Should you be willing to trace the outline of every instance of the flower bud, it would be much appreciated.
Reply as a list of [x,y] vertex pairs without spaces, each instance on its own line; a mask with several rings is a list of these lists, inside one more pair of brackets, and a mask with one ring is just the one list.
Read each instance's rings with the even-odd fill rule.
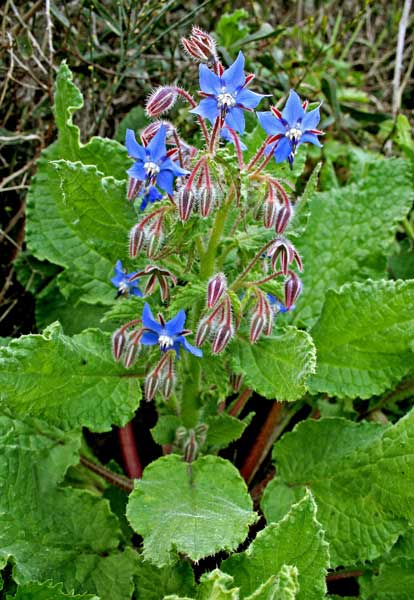
[[124,359],[124,364],[126,368],[130,368],[132,366],[136,359],[139,353],[141,346],[140,344],[130,340],[127,345],[126,347]]
[[263,315],[256,311],[252,315],[249,337],[251,343],[255,343],[257,341],[266,325],[266,319]]
[[130,230],[129,239],[129,254],[131,258],[136,258],[137,254],[143,247],[146,241],[146,237],[144,229],[139,225],[141,224],[137,224]]
[[188,438],[185,443],[184,448],[184,460],[190,463],[194,461],[197,455],[198,451],[198,445],[196,439],[194,430],[190,428]]
[[217,330],[212,346],[212,354],[219,354],[227,345],[233,336],[234,333],[232,325],[222,324]]
[[269,229],[275,226],[279,206],[273,194],[269,194],[266,199],[263,205],[263,223],[265,227]]
[[284,289],[285,307],[289,310],[295,302],[302,290],[302,284],[298,276],[293,272],[289,270],[289,277],[285,282]]
[[216,198],[216,191],[213,186],[204,186],[199,190],[198,195],[199,206],[200,212],[203,218],[208,217],[215,204]]
[[147,246],[146,253],[149,258],[153,258],[157,253],[161,247],[164,238],[163,231],[163,216],[159,217],[161,218],[155,220],[147,230]]
[[207,298],[207,304],[208,308],[212,308],[221,298],[223,294],[227,289],[227,283],[225,275],[222,273],[218,273],[210,279],[208,283]]
[[175,128],[169,121],[155,121],[146,126],[141,133],[141,140],[144,146],[147,146],[151,140],[158,132],[160,127],[164,126],[166,130],[166,143],[169,143],[169,141],[173,136]]
[[134,178],[130,178],[129,181],[128,186],[128,190],[127,194],[128,200],[133,201],[137,196],[138,195],[142,185],[142,181]]
[[179,190],[177,194],[177,203],[179,214],[180,219],[182,222],[186,222],[190,215],[193,208],[195,197],[194,191],[190,188],[185,186]]
[[175,103],[177,98],[177,93],[174,87],[168,86],[161,86],[154,90],[150,96],[147,102],[146,107],[146,112],[148,116],[152,118],[157,117],[163,113],[171,109]]
[[205,443],[207,436],[207,432],[209,428],[208,424],[202,423],[198,424],[195,428],[195,433],[196,439],[200,445],[201,446]]
[[302,272],[303,266],[300,256],[291,242],[281,237],[276,239],[274,243],[269,249],[268,256],[271,257],[271,265],[273,270],[276,270],[277,261],[280,260],[280,267],[283,274],[287,275],[289,266],[294,260],[299,268]]
[[207,339],[211,332],[211,324],[207,318],[200,320],[197,327],[195,338],[195,342],[196,346],[201,346]]
[[288,205],[284,204],[280,207],[277,213],[276,221],[275,226],[275,231],[280,234],[283,233],[288,225],[293,214],[293,210],[290,201]]
[[120,330],[115,331],[112,337],[112,350],[115,361],[119,361],[121,357],[125,347],[126,341],[126,334],[122,329],[118,329]]
[[196,26],[193,26],[190,39],[182,38],[181,42],[184,48],[189,55],[199,61],[203,62],[207,62],[212,60],[216,60],[216,47],[215,42],[211,35],[205,32]]
[[145,383],[145,396],[147,401],[151,401],[155,396],[160,384],[160,380],[159,373],[155,371],[151,371],[146,378]]

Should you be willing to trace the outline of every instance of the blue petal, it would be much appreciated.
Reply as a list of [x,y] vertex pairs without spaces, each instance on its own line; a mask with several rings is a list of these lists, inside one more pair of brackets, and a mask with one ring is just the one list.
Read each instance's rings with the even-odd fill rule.
[[118,259],[115,265],[114,269],[117,274],[122,273],[123,275],[123,268],[122,263],[120,259]]
[[225,124],[240,134],[244,133],[245,127],[245,120],[244,115],[242,109],[236,107],[232,107],[234,108],[230,109],[225,119]]
[[298,95],[294,90],[290,90],[290,93],[284,109],[282,112],[282,116],[288,123],[290,127],[295,127],[299,121],[303,119],[305,114],[301,101]]
[[165,144],[166,136],[167,131],[165,126],[161,125],[158,130],[155,136],[151,140],[146,149],[152,161],[157,163],[162,157],[166,155],[166,148]]
[[143,309],[142,318],[142,323],[144,327],[155,332],[160,335],[163,329],[160,323],[157,322],[154,318],[149,305],[146,302]]
[[320,114],[319,107],[318,107],[313,110],[307,113],[305,113],[305,115],[303,119],[302,126],[303,130],[315,129],[317,126],[320,120]]
[[228,92],[233,92],[242,87],[245,83],[246,78],[244,72],[244,67],[245,59],[243,53],[240,51],[237,58],[233,64],[229,68],[225,70],[221,78],[222,82],[223,81]]
[[315,145],[319,147],[323,147],[319,140],[316,134],[308,133],[304,133],[301,137],[299,144],[300,146],[303,142],[304,143],[308,142]]
[[137,143],[134,131],[130,129],[126,129],[126,136],[125,143],[128,153],[132,158],[140,160],[145,161],[146,157],[146,152],[144,147]]
[[118,288],[121,283],[123,282],[124,278],[123,274],[117,274],[117,275],[111,278],[111,282],[114,286]]
[[262,127],[266,132],[269,135],[285,134],[287,130],[286,126],[282,123],[283,122],[272,114],[269,110],[265,112],[257,112],[258,119]]
[[158,344],[158,336],[156,333],[152,332],[144,332],[141,338],[141,344],[144,345],[154,345]]
[[290,140],[286,137],[282,137],[277,144],[274,154],[277,163],[282,162],[288,158],[292,151],[292,145]]
[[194,346],[189,343],[185,337],[182,337],[182,343],[185,349],[186,350],[192,354],[198,357],[202,357],[203,353],[201,349]]
[[213,124],[215,120],[219,114],[219,110],[217,106],[217,101],[213,98],[206,98],[201,100],[200,104],[189,112],[197,114],[207,119]]
[[221,86],[221,82],[219,77],[209,69],[205,64],[201,64],[199,68],[199,72],[200,88],[204,93],[209,94],[214,96],[220,93]]
[[135,162],[133,166],[127,171],[127,174],[131,177],[138,180],[143,181],[146,179],[146,172],[144,168],[143,163],[139,162]]
[[[144,297],[144,295],[140,289],[139,290],[138,286],[137,286],[130,288],[130,294],[136,296],[140,297]],[[136,283],[135,281],[134,284]]]
[[181,168],[177,163],[173,161],[169,158],[166,158],[163,162],[161,166],[161,171],[166,170],[168,170],[172,172],[175,177],[187,175],[191,172],[186,169]]
[[241,105],[242,107],[252,109],[256,108],[259,103],[264,96],[264,95],[256,93],[247,89],[242,89],[236,96],[237,105]]
[[182,308],[174,318],[167,322],[164,329],[166,334],[171,337],[175,336],[183,331],[186,318],[186,313]]
[[162,189],[168,194],[173,194],[173,186],[174,176],[171,170],[161,170],[157,177],[157,185]]

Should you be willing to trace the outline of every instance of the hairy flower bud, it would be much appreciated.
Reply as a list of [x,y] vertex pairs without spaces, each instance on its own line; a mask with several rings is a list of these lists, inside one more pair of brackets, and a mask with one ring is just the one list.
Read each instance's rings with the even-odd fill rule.
[[284,232],[288,225],[293,214],[293,209],[289,201],[288,205],[284,204],[278,209],[275,225],[275,231],[280,234]]
[[227,290],[227,283],[225,275],[222,273],[218,273],[211,278],[208,283],[207,296],[207,304],[208,308],[213,308]]
[[276,239],[274,243],[270,248],[268,252],[268,256],[271,257],[271,265],[273,270],[276,270],[277,261],[279,260],[281,270],[284,275],[287,275],[289,266],[294,260],[299,268],[302,272],[303,265],[300,256],[291,242],[281,237]]
[[177,205],[181,222],[186,222],[189,218],[194,205],[195,197],[194,191],[186,186],[183,186],[177,193]]
[[120,330],[115,331],[112,337],[112,350],[115,361],[119,361],[121,357],[125,347],[126,341],[126,334],[122,329],[118,329]]
[[212,354],[219,354],[227,345],[230,341],[234,334],[234,331],[232,325],[223,324],[217,329],[212,346]]
[[159,373],[154,370],[147,375],[145,382],[145,397],[147,401],[151,401],[155,396],[160,384],[160,378]]
[[276,219],[278,214],[278,210],[279,206],[273,194],[269,194],[266,199],[263,205],[263,223],[265,227],[269,229],[274,227],[276,223]]
[[140,250],[142,249],[145,243],[146,239],[146,235],[144,229],[139,225],[141,224],[136,224],[131,230],[129,236],[129,254],[131,258],[135,258]]
[[211,211],[215,205],[216,201],[216,192],[215,188],[211,185],[207,186],[204,186],[199,190],[198,195],[199,206],[200,212],[203,218],[207,218],[210,215]]
[[285,307],[289,310],[295,302],[302,290],[302,284],[298,276],[293,272],[289,270],[289,277],[285,282],[284,289]]
[[266,325],[266,319],[263,315],[256,311],[255,311],[252,316],[249,335],[250,343],[254,343],[258,340]]
[[141,134],[141,140],[144,146],[147,146],[152,139],[158,132],[162,125],[166,130],[166,144],[170,143],[174,135],[175,128],[170,122],[166,121],[154,121],[145,127]]
[[184,48],[189,55],[199,61],[203,62],[216,61],[216,47],[215,42],[211,35],[205,32],[196,26],[193,26],[190,38],[182,38],[181,42]]
[[124,364],[126,368],[130,368],[134,363],[139,353],[141,347],[139,343],[134,343],[134,341],[129,340],[126,347],[125,351],[124,360]]
[[148,99],[146,106],[146,112],[148,116],[152,118],[157,117],[163,113],[171,109],[175,103],[177,98],[177,93],[174,87],[168,86],[161,86],[154,90]]
[[195,338],[195,342],[196,346],[201,346],[206,340],[210,334],[212,329],[211,324],[207,318],[200,320],[197,327]]
[[197,456],[198,450],[198,445],[196,439],[195,433],[193,429],[190,428],[188,438],[184,445],[184,460],[190,463],[194,461]]
[[142,181],[134,178],[130,178],[129,181],[128,186],[128,190],[127,194],[128,200],[133,201],[137,196],[138,195],[142,185]]

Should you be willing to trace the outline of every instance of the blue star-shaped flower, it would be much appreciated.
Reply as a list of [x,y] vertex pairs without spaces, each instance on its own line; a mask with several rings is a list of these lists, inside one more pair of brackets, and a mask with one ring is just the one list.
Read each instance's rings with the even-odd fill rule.
[[225,124],[240,134],[244,133],[245,125],[243,110],[251,111],[257,106],[264,95],[245,89],[252,77],[245,78],[244,69],[245,57],[240,51],[235,62],[219,76],[210,70],[205,64],[201,64],[199,68],[200,88],[203,96],[207,96],[191,111],[207,119],[213,124],[220,113],[225,120]]
[[295,305],[292,305],[289,310],[276,296],[272,295],[274,294],[267,293],[267,299],[268,299],[272,309],[273,310],[275,314],[280,313],[286,313],[295,309]]
[[158,131],[146,147],[137,143],[134,132],[130,129],[126,129],[126,146],[129,156],[135,159],[135,163],[127,172],[130,177],[143,183],[139,194],[142,198],[141,208],[143,211],[149,202],[154,202],[162,197],[162,194],[158,191],[157,187],[169,194],[173,194],[173,186],[174,178],[180,176],[187,175],[189,172],[178,165],[168,157],[165,143],[167,131],[165,126],[161,125]]
[[115,270],[115,276],[111,280],[112,284],[118,289],[118,295],[132,295],[136,296],[143,297],[143,293],[141,291],[138,286],[139,280],[135,280],[131,282],[128,280],[136,273],[127,273],[123,268],[122,263],[119,259],[116,263],[114,270]]
[[145,302],[142,315],[142,323],[144,328],[144,332],[141,339],[142,345],[154,345],[158,344],[161,350],[165,352],[174,349],[178,358],[181,346],[187,351],[198,357],[203,357],[202,351],[188,343],[185,336],[192,332],[184,329],[186,314],[184,310],[180,310],[174,318],[167,322],[160,318],[161,322],[155,321],[149,305]]
[[317,136],[324,132],[315,129],[320,120],[319,107],[307,113],[297,93],[293,90],[291,90],[284,109],[281,114],[277,109],[272,109],[273,112],[257,112],[260,123],[265,131],[272,137],[271,143],[277,142],[274,150],[274,154],[277,164],[287,159],[292,166],[294,159],[298,147],[303,143],[308,142],[320,147],[321,145]]

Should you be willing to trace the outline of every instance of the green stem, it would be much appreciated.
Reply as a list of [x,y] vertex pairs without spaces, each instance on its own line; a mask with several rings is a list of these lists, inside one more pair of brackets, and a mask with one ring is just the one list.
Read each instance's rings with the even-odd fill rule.
[[407,217],[404,217],[401,222],[405,232],[410,241],[411,245],[413,243],[414,239],[414,229],[410,221]]
[[227,216],[233,197],[234,190],[231,190],[227,200],[217,212],[213,226],[209,242],[206,250],[201,260],[200,269],[200,279],[203,281],[208,279],[214,272],[214,268],[217,250],[221,237],[223,233]]

